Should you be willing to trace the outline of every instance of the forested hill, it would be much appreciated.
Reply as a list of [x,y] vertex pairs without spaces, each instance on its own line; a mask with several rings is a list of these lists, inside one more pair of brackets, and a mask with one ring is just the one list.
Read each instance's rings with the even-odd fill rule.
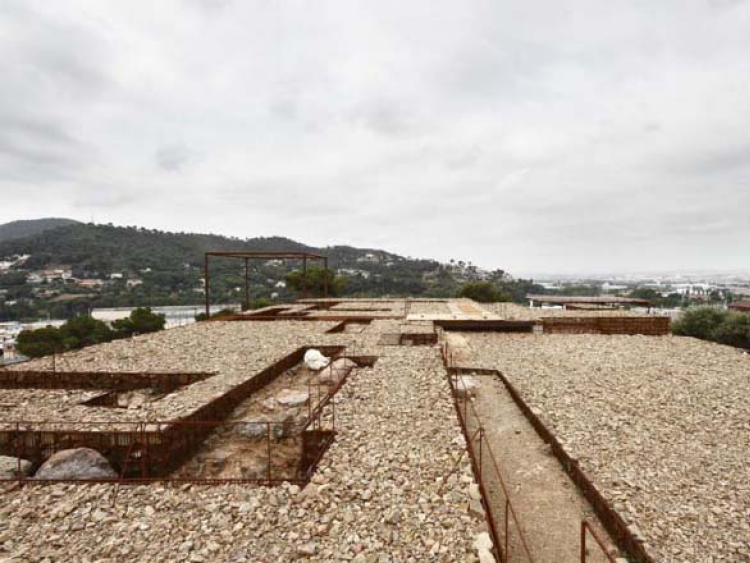
[[14,221],[0,225],[0,242],[36,235],[48,230],[77,223],[77,221],[63,218],[42,218],[44,219],[22,220]]
[[[431,296],[448,296],[454,293],[458,284],[468,276],[479,275],[475,267],[463,264],[443,265],[436,261],[407,258],[382,250],[338,246],[316,248],[282,237],[259,237],[246,240],[209,234],[174,233],[140,228],[78,223],[60,227],[27,237],[0,243],[0,262],[6,261],[5,273],[0,271],[0,318],[30,317],[41,310],[53,316],[68,315],[73,311],[87,307],[194,304],[201,302],[204,252],[209,250],[304,251],[318,252],[328,256],[330,267],[347,279],[343,295],[371,296],[396,295]],[[251,261],[252,297],[287,299],[296,297],[284,287],[285,275],[302,264],[267,261]],[[242,293],[241,261],[217,258],[212,264],[212,297],[214,302],[238,302]],[[65,272],[66,280],[48,280],[56,272]]]
[[109,225],[73,224],[19,239],[0,243],[0,259],[18,255],[31,255],[24,263],[24,269],[31,270],[65,266],[73,270],[76,277],[103,277],[115,272],[134,274],[149,269],[155,271],[182,271],[193,268],[202,269],[204,254],[207,250],[300,251],[318,252],[328,255],[330,267],[376,272],[382,268],[405,270],[411,273],[410,277],[422,278],[422,273],[435,270],[438,266],[437,261],[409,259],[381,250],[339,246],[316,248],[282,237],[263,237],[244,239],[208,234],[175,233],[132,227],[121,227]]

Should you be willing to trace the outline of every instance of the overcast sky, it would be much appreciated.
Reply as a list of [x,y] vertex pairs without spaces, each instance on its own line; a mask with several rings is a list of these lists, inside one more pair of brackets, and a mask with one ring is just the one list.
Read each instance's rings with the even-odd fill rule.
[[239,236],[284,235],[314,245],[347,244],[382,248],[410,256],[468,260],[517,273],[748,267],[750,232],[750,2],[734,0],[598,0],[376,1],[118,0],[64,1],[0,0],[0,220],[57,216],[175,230],[214,232]]

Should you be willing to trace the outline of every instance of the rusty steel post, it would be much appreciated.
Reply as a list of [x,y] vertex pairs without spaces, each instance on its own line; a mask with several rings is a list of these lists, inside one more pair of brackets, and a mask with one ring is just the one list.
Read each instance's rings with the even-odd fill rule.
[[268,480],[269,485],[271,482],[271,423],[266,421],[267,429],[268,462],[267,466]]
[[17,469],[17,476],[19,483],[19,487],[23,485],[23,480],[21,466],[21,458],[22,460],[20,449],[20,426],[19,422],[16,422],[16,447]]
[[328,298],[328,277],[329,273],[328,266],[328,260],[326,256],[324,259],[324,298]]
[[581,563],[585,563],[586,559],[586,524],[585,520],[582,520],[581,525],[581,546],[580,559]]
[[244,258],[245,265],[244,269],[245,285],[245,310],[250,310],[250,301],[249,278],[249,258]]
[[210,295],[209,262],[209,256],[207,252],[204,256],[204,279],[205,301],[205,310],[206,318],[210,318]]
[[307,259],[305,256],[303,259],[303,288],[302,295],[305,300],[308,296],[308,292],[307,294],[308,289],[307,268]]

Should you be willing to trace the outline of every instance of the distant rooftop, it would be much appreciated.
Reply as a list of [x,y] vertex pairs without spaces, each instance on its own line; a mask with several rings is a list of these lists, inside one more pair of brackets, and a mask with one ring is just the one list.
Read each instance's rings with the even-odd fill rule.
[[539,303],[559,305],[579,304],[616,305],[630,305],[647,307],[651,307],[651,301],[644,299],[615,296],[572,296],[527,294],[526,298]]

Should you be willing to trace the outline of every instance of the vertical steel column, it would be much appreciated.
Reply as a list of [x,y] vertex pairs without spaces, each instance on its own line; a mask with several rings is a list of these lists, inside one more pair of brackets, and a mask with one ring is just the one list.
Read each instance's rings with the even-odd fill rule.
[[581,532],[580,530],[581,541],[580,546],[581,544],[580,559],[581,563],[586,563],[586,525],[585,521],[581,521]]
[[328,277],[329,273],[328,266],[328,259],[326,256],[324,259],[324,298],[328,298]]
[[249,260],[247,257],[244,259],[245,263],[244,275],[245,277],[245,310],[250,310],[250,303],[249,280]]
[[209,254],[206,252],[204,260],[204,278],[205,300],[205,312],[207,319],[210,315],[210,298],[209,294],[210,290],[209,271]]
[[308,286],[307,273],[307,256],[303,257],[303,288],[302,295],[305,300],[308,296],[307,291]]

